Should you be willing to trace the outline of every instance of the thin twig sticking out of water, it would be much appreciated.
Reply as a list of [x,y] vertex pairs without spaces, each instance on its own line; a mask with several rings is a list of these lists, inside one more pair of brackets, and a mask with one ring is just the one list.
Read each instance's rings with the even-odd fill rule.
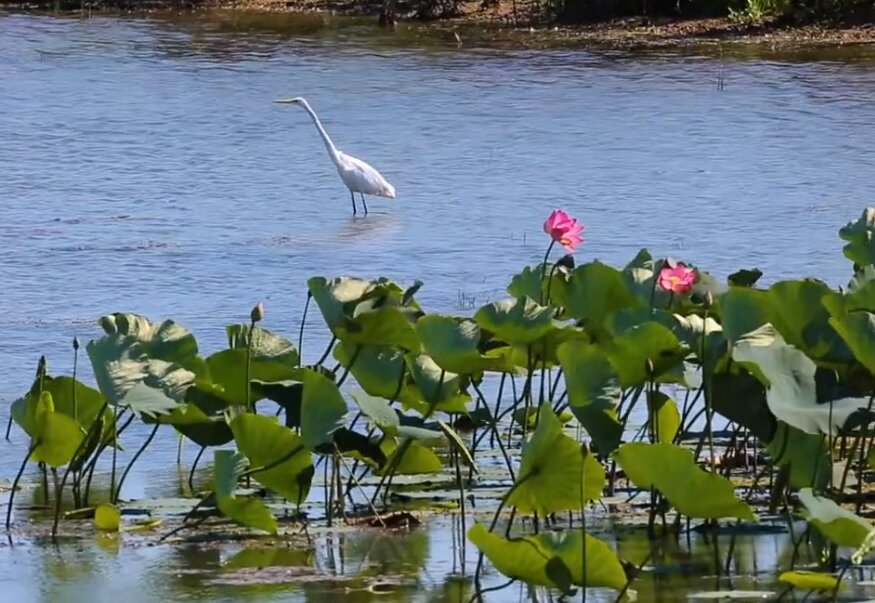
[[720,64],[718,72],[717,81],[717,87],[718,91],[723,91],[725,83],[725,65],[724,61],[722,43],[719,47],[720,59]]

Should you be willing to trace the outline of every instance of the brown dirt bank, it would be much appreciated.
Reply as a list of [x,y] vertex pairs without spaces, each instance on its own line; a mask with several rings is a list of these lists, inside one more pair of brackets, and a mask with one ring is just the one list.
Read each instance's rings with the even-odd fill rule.
[[[684,46],[719,43],[776,48],[832,48],[875,44],[875,24],[847,25],[815,24],[798,25],[769,21],[752,24],[725,18],[676,19],[668,18],[649,19],[636,17],[583,25],[528,25],[529,17],[521,12],[514,17],[510,0],[488,9],[478,0],[462,2],[459,16],[426,22],[416,19],[413,15],[399,16],[397,27],[427,23],[429,27],[459,32],[463,39],[496,37],[523,47],[539,47],[569,44],[627,49]],[[228,14],[265,16],[274,13],[298,13],[329,16],[352,16],[372,18],[376,25],[382,4],[379,0],[360,2],[345,0],[80,0],[46,0],[0,0],[0,9],[71,13],[87,12],[91,14],[150,14],[173,12],[222,13],[226,19]]]

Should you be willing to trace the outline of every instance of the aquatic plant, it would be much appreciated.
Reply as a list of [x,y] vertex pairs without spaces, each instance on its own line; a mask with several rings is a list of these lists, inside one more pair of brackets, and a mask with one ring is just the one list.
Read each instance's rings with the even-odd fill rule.
[[[760,504],[807,521],[807,529],[793,540],[823,547],[821,574],[794,572],[794,560],[780,578],[790,588],[839,591],[844,570],[861,562],[875,541],[871,523],[861,516],[872,455],[875,384],[875,210],[839,231],[854,267],[849,286],[837,290],[816,279],[784,280],[760,288],[758,270],[740,270],[721,283],[701,268],[641,252],[620,269],[595,260],[576,265],[567,258],[527,267],[509,280],[508,297],[485,304],[466,317],[426,313],[415,299],[422,282],[405,287],[386,279],[312,277],[308,282],[307,309],[313,300],[331,336],[327,346],[307,364],[302,356],[303,324],[296,344],[262,326],[269,321],[261,304],[254,307],[247,323],[227,326],[227,347],[203,357],[193,333],[171,320],[156,323],[136,314],[112,313],[98,320],[105,333],[85,346],[98,384],[95,390],[73,377],[51,376],[42,358],[31,389],[11,406],[12,419],[31,438],[16,484],[29,461],[54,474],[57,533],[63,492],[69,477],[76,509],[92,506],[89,488],[98,456],[118,448],[125,429],[136,419],[150,426],[149,434],[111,489],[109,503],[116,503],[127,473],[163,426],[213,453],[213,481],[178,531],[197,527],[206,508],[250,529],[277,534],[277,518],[261,497],[238,487],[254,482],[301,512],[321,467],[327,523],[366,513],[376,525],[387,525],[395,477],[450,473],[458,493],[459,512],[466,519],[466,492],[476,491],[484,457],[493,449],[506,473],[506,488],[500,493],[490,521],[475,521],[466,534],[481,553],[474,575],[475,597],[485,594],[479,578],[486,560],[510,579],[571,593],[575,588],[608,587],[625,596],[647,559],[631,564],[586,528],[587,507],[621,490],[649,493],[647,534],[655,542],[679,537],[691,520],[716,533],[717,522],[757,522]],[[571,252],[580,241],[581,225],[559,210],[544,223],[545,234]],[[99,507],[98,525],[118,529],[111,507]],[[714,420],[726,421],[724,442],[715,441]],[[837,547],[852,547],[857,554],[842,561]],[[645,419],[638,429],[631,429],[636,408]],[[763,500],[753,500],[767,478],[770,485]]]

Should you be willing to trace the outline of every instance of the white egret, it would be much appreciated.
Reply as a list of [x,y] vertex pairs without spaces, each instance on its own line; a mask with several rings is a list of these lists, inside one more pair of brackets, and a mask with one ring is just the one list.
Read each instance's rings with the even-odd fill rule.
[[317,115],[304,98],[299,97],[284,99],[278,99],[273,102],[284,104],[296,104],[302,106],[310,115],[328,151],[330,158],[334,163],[341,179],[349,190],[351,195],[354,216],[357,212],[354,193],[359,193],[364,207],[365,216],[368,212],[364,194],[394,199],[396,195],[394,186],[389,183],[377,170],[364,161],[340,151],[335,146],[323,127]]

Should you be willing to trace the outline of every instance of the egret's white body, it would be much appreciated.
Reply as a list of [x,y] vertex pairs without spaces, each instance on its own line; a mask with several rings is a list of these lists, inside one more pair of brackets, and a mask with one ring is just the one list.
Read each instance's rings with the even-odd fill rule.
[[356,214],[356,206],[354,194],[359,192],[366,215],[368,212],[364,194],[394,199],[396,195],[394,186],[387,181],[376,169],[362,160],[341,151],[335,146],[323,127],[318,117],[305,99],[301,97],[286,99],[279,99],[274,102],[286,104],[297,104],[303,107],[310,115],[328,151],[330,157],[336,166],[339,176],[350,192],[353,206],[353,213]]

